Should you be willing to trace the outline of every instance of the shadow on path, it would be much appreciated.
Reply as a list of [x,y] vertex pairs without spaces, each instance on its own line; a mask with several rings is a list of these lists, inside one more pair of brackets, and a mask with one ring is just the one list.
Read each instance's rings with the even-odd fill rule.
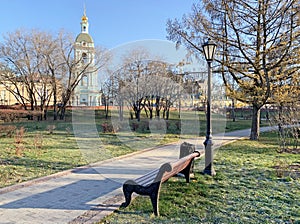
[[121,187],[121,184],[107,179],[103,180],[81,180],[47,191],[41,193],[37,193],[32,195],[0,206],[0,208],[12,209],[27,208],[41,208],[52,209],[75,210],[88,210],[98,204],[88,203],[112,191]]

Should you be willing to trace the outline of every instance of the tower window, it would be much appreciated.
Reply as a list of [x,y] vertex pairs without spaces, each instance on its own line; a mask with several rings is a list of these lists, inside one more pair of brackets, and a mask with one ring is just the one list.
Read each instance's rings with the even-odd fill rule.
[[82,61],[84,64],[88,62],[88,58],[86,53],[82,53]]
[[86,29],[86,26],[83,26],[83,30],[85,33]]
[[88,78],[85,74],[82,78],[81,82],[81,86],[88,86]]

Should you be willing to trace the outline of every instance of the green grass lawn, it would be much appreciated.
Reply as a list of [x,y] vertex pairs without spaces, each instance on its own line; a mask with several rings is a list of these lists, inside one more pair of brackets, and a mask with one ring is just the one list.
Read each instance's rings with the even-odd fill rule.
[[[52,121],[50,116],[48,121],[24,121],[1,124],[2,125],[15,125],[19,131],[22,126],[25,131],[20,143],[17,144],[14,136],[10,137],[0,136],[0,187],[8,186],[28,180],[58,172],[64,170],[122,155],[138,150],[177,141],[180,138],[193,138],[199,135],[205,135],[206,124],[204,112],[186,111],[182,111],[180,120],[176,112],[171,112],[169,121],[159,120],[166,129],[160,130],[156,133],[152,133],[145,127],[145,123],[149,122],[143,117],[136,131],[120,130],[115,133],[103,133],[102,128],[102,124],[111,122],[110,117],[107,121],[104,117],[103,111],[78,111],[79,117],[72,122],[72,118],[69,112],[66,121]],[[227,121],[221,116],[214,115],[212,118],[213,122],[213,132],[231,131],[250,127],[250,120]],[[87,133],[83,136],[74,135],[73,126],[77,121],[84,129],[86,125],[91,125],[90,120],[95,120],[97,136]],[[195,121],[200,122],[200,129],[197,133],[188,131],[195,128]],[[79,143],[88,147],[93,150],[82,150]],[[138,122],[135,120],[126,120],[129,124]]]
[[296,154],[277,153],[277,138],[275,133],[264,133],[258,142],[245,140],[241,140],[222,147],[216,155],[214,163],[217,174],[214,178],[200,173],[202,171],[198,161],[196,167],[195,177],[192,182],[187,185],[183,179],[172,178],[167,182],[163,184],[160,194],[160,217],[156,217],[152,215],[152,207],[149,198],[140,196],[135,199],[129,207],[117,211],[98,223],[211,223],[300,223],[300,174],[289,170],[288,166],[292,164],[300,166],[300,156]]
[[64,131],[56,130],[51,134],[43,128],[39,127],[33,131],[32,128],[36,125],[41,125],[42,123],[36,124],[27,122],[20,125],[26,129],[21,142],[17,144],[15,138],[1,137],[0,140],[0,168],[1,172],[0,175],[0,187],[3,187],[35,178],[48,175],[60,171],[72,168],[76,166],[84,165],[85,163],[78,148],[73,136]]

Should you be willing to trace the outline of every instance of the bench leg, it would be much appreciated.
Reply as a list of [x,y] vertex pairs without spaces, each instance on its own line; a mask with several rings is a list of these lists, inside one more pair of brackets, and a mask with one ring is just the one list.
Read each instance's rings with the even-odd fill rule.
[[184,174],[186,181],[188,184],[190,181],[190,175],[191,169],[193,162],[193,160],[191,160],[191,161],[186,168],[179,172],[183,174]]
[[141,195],[146,195],[150,197],[153,208],[153,211],[156,216],[160,215],[159,214],[159,207],[158,202],[159,198],[159,194],[161,183],[162,178],[164,173],[166,172],[170,172],[172,169],[172,165],[171,167],[170,163],[164,163],[159,169],[159,171],[151,184],[147,186],[144,186],[137,184],[137,182],[133,180],[127,180],[123,185],[123,191],[125,198],[125,202],[121,204],[121,207],[126,207],[130,204],[132,196],[133,191],[134,192]]
[[132,196],[132,194],[134,191],[135,186],[137,186],[137,185],[134,181],[130,180],[126,181],[123,185],[123,191],[125,199],[125,202],[121,204],[121,207],[126,207],[130,204]]
[[141,195],[146,195],[150,197],[153,209],[154,214],[157,216],[159,216],[159,202],[158,204],[160,185],[161,187],[161,182],[152,183],[151,185],[145,187],[137,184],[136,182],[132,180],[127,180],[123,185],[123,191],[125,198],[125,202],[121,204],[120,208],[121,207],[126,207],[130,204],[132,197],[132,193],[134,192]]
[[160,183],[156,183],[155,189],[151,192],[149,196],[150,196],[151,201],[153,209],[154,214],[155,216],[159,216],[159,195],[160,187]]

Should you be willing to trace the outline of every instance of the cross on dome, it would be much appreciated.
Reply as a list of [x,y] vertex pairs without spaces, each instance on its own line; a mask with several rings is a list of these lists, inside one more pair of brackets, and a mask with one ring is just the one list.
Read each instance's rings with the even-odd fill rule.
[[88,21],[88,17],[86,15],[86,8],[84,3],[84,13],[81,19],[83,23],[84,22],[87,22]]

